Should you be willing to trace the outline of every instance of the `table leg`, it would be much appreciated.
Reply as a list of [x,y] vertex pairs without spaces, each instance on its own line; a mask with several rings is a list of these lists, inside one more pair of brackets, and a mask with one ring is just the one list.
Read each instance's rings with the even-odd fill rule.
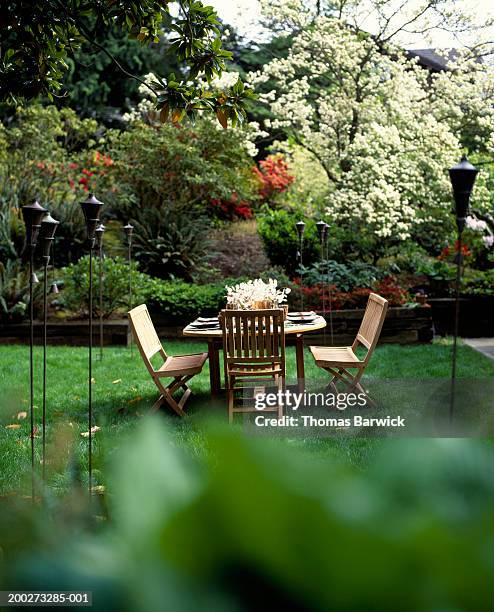
[[305,384],[305,377],[304,354],[304,340],[302,334],[296,334],[296,358],[297,372],[298,386],[299,392],[303,392]]
[[208,339],[208,350],[209,362],[210,378],[211,396],[218,396],[221,391],[220,368],[219,351],[218,346],[213,339]]

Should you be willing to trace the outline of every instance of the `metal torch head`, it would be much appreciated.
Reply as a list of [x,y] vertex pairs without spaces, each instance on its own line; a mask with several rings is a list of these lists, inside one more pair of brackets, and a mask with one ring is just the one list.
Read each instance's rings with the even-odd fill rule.
[[305,223],[302,221],[300,221],[295,224],[296,225],[296,229],[300,240],[301,239],[302,239],[305,229]]
[[324,242],[328,240],[327,239],[329,234],[329,228],[330,228],[329,224],[325,223],[325,226],[323,232],[323,240]]
[[463,229],[468,212],[471,193],[479,170],[470,163],[464,154],[459,163],[449,169],[449,173],[455,202],[455,212],[458,226],[460,231]]
[[86,224],[88,241],[94,240],[96,227],[97,227],[103,203],[98,200],[93,194],[89,194],[88,198],[80,204],[83,212]]
[[316,227],[317,229],[320,242],[323,243],[325,238],[326,223],[321,220],[316,223]]
[[39,229],[40,229],[41,221],[47,211],[35,200],[33,203],[22,207],[22,212],[26,230],[26,237],[28,245],[33,248],[36,246]]
[[51,247],[59,222],[53,218],[48,211],[44,216],[42,220],[40,229],[39,234],[39,238],[41,242],[42,252],[43,257],[47,258],[47,262],[49,260]]
[[106,227],[102,224],[101,224],[96,228],[95,233],[96,247],[100,250],[102,249],[103,243],[103,238]]
[[129,223],[123,227],[123,229],[127,237],[128,244],[130,244],[132,240],[132,238],[134,227]]

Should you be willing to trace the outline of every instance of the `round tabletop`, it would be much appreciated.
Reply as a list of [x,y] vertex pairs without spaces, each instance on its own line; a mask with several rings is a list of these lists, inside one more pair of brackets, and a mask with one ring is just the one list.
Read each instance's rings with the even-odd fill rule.
[[[317,316],[311,324],[305,324],[291,323],[288,321],[285,322],[285,335],[296,334],[303,334],[322,329],[327,325],[326,321],[322,316]],[[222,337],[222,333],[221,329],[212,330],[202,329],[191,329],[189,323],[183,330],[183,335],[193,337],[209,338]]]

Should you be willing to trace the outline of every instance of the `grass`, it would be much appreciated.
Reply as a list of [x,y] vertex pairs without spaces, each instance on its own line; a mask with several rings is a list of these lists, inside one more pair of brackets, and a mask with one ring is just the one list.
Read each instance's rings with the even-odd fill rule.
[[[81,434],[87,431],[87,350],[83,348],[48,347],[47,429],[50,463],[47,467],[51,487],[63,489],[71,478],[85,478],[85,461],[87,441]],[[101,362],[97,350],[94,355],[93,376],[94,422],[102,428],[95,436],[94,476],[97,483],[104,483],[104,464],[108,456],[126,435],[131,435],[136,419],[145,414],[156,399],[157,393],[135,347],[132,354],[127,348],[106,348]],[[0,351],[0,387],[2,394],[0,433],[0,491],[4,493],[28,487],[24,475],[29,475],[30,455],[29,416],[22,418],[29,407],[29,362],[27,346],[1,346]],[[378,348],[367,371],[369,376],[380,378],[388,377],[413,379],[450,376],[451,345],[446,341],[429,345],[417,346],[386,345]],[[223,422],[227,419],[224,400],[211,401],[207,364],[202,373],[190,382],[194,395],[190,403],[191,418],[183,420],[163,411],[163,417],[174,431],[177,444],[184,445],[194,454],[205,453],[202,416],[206,414]],[[345,438],[335,439],[313,439],[287,439],[286,443],[301,447],[313,456],[314,460],[349,462],[365,467],[382,440]],[[494,362],[465,346],[460,346],[458,376],[476,378],[494,378]],[[41,449],[41,347],[35,347],[35,387],[36,425],[39,431],[36,440],[38,462]],[[204,351],[204,344],[178,340],[165,343],[170,355]],[[320,374],[307,350],[305,362],[307,378],[316,378]],[[295,378],[295,356],[293,348],[287,348],[288,377]],[[71,439],[76,441],[74,445],[66,444]]]

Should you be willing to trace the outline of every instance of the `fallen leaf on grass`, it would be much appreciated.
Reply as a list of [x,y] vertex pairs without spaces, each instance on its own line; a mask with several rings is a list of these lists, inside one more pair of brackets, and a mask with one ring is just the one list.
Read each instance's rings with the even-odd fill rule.
[[[101,428],[97,426],[93,426],[91,429],[91,433],[93,434],[101,430]],[[83,437],[88,438],[89,436],[89,432],[82,432],[81,435]]]
[[117,379],[113,381],[112,380],[112,384],[117,384],[122,382],[122,379]]
[[7,429],[9,429],[16,430],[21,428],[21,425],[19,424],[10,424],[4,427]]
[[142,397],[140,396],[137,397],[127,401],[128,404],[133,404],[138,402],[142,400]]
[[22,420],[27,418],[27,413],[26,411],[22,411],[17,414],[17,420]]
[[30,436],[32,438],[38,437],[38,433],[39,431],[38,427],[34,427],[34,428],[31,433]]

